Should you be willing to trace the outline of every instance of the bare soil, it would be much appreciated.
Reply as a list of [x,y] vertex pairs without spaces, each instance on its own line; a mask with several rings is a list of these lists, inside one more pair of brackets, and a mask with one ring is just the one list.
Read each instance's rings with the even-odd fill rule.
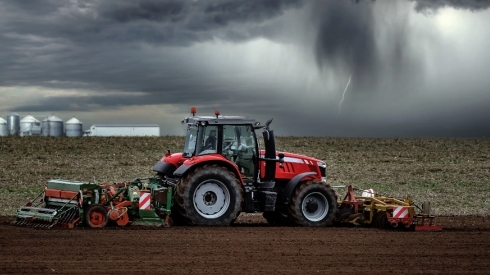
[[298,227],[274,227],[267,225],[262,217],[257,215],[241,215],[233,227],[177,227],[165,228],[143,227],[111,228],[95,230],[85,228],[38,230],[32,228],[16,227],[9,224],[13,219],[12,215],[0,217],[0,274],[28,273],[33,274],[69,273],[74,274],[132,274],[136,273],[155,274],[297,274],[327,273],[362,274],[489,274],[490,266],[490,222],[486,219],[474,216],[441,217],[436,221],[445,227],[442,232],[413,232],[367,228],[339,227],[312,228]]
[[0,138],[0,274],[47,274],[51,273],[90,274],[196,274],[309,274],[313,273],[354,274],[490,274],[490,199],[490,139],[421,139],[399,138],[384,139],[354,138],[314,138],[278,137],[277,150],[308,155],[325,160],[328,166],[328,182],[332,185],[353,185],[359,188],[373,188],[378,192],[397,197],[409,195],[418,203],[430,199],[434,214],[441,216],[435,220],[445,228],[442,232],[415,232],[347,227],[308,228],[302,227],[272,227],[259,215],[241,215],[233,227],[182,227],[160,228],[146,227],[110,228],[95,230],[85,228],[40,230],[10,226],[16,209],[39,194],[48,179],[59,178],[73,180],[102,182],[117,182],[153,175],[151,168],[166,150],[179,151],[183,143],[183,137],[135,138],[33,138]]

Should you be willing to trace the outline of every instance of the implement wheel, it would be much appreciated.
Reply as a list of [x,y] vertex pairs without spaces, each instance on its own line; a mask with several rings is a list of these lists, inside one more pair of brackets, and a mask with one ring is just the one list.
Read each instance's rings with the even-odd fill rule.
[[178,185],[175,196],[175,207],[178,214],[175,216],[181,216],[190,224],[200,225],[225,226],[233,222],[237,217],[241,209],[242,197],[242,189],[237,179],[234,174],[225,168],[217,165],[206,165],[197,168],[182,179],[181,183]]
[[106,208],[101,205],[95,204],[90,206],[89,206],[87,210],[86,209],[84,217],[87,225],[92,228],[102,228],[106,226],[108,222],[108,215],[107,217],[108,212]]
[[292,196],[291,203],[288,210],[289,214],[293,221],[299,225],[306,226],[316,226],[314,227],[330,225],[335,217],[337,209],[337,201],[333,190],[324,183],[316,181],[308,181],[299,185]]
[[373,218],[374,226],[380,229],[386,229],[390,228],[388,221],[387,215],[385,211],[378,211]]

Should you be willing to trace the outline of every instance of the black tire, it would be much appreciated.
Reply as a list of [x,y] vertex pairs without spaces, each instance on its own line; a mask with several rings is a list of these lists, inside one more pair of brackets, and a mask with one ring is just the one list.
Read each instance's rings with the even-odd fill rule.
[[108,213],[107,209],[103,206],[99,204],[95,204],[90,206],[85,210],[84,217],[86,225],[92,228],[102,228],[107,226],[109,219],[107,215]]
[[310,226],[315,227],[331,225],[337,213],[337,203],[334,191],[327,185],[321,182],[315,181],[308,181],[302,183],[296,187],[294,194],[292,195],[291,202],[288,209],[289,215],[296,224],[303,226]]
[[233,173],[226,169],[217,165],[205,165],[197,168],[184,177],[177,187],[175,195],[174,211],[176,211],[177,216],[181,216],[188,224],[195,225],[220,226],[226,226],[231,224],[239,215],[243,198],[242,193],[242,189],[238,180]]
[[378,211],[373,218],[374,224],[374,226],[380,229],[388,229],[389,227],[388,219],[385,211]]

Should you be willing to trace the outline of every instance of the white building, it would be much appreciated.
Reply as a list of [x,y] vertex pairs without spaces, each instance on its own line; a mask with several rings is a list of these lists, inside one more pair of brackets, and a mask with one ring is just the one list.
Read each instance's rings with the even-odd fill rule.
[[160,136],[160,128],[158,124],[95,124],[90,127],[90,129],[84,132],[86,136]]

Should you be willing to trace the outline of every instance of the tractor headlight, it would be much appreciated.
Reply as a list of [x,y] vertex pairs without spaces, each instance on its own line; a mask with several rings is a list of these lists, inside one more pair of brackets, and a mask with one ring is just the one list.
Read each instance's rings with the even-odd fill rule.
[[326,163],[322,161],[318,161],[320,162],[317,162],[317,164],[319,168],[321,173],[322,181],[326,182]]

